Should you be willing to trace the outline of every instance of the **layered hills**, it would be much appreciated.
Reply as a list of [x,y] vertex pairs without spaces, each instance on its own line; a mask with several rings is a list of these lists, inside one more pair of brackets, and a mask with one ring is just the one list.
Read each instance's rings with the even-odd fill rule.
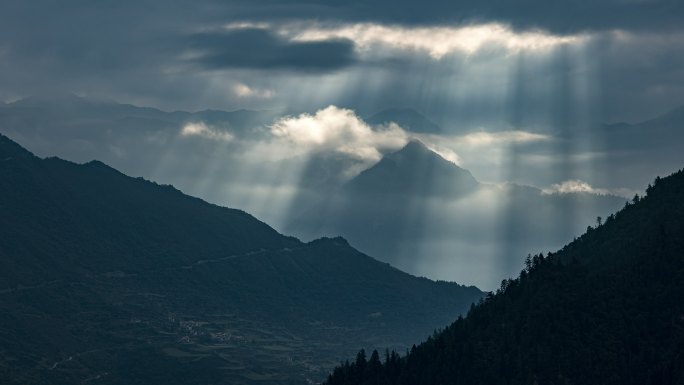
[[0,135],[0,319],[0,383],[72,384],[95,380],[112,384],[137,383],[195,384],[219,383],[246,384],[304,383],[319,380],[346,353],[360,346],[391,347],[409,346],[463,312],[483,294],[477,288],[413,277],[356,250],[342,238],[325,238],[306,243],[281,234],[243,211],[216,206],[186,195],[173,187],[127,176],[98,161],[76,164],[56,158],[40,159],[6,137]]

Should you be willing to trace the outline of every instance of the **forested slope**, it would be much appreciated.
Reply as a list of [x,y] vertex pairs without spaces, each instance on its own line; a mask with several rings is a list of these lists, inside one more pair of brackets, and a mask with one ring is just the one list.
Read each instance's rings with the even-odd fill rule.
[[465,318],[460,318],[403,356],[393,353],[383,358],[374,353],[369,360],[361,352],[354,362],[341,365],[331,375],[327,384],[470,384],[684,384],[684,236],[684,172],[680,171],[649,186],[646,198],[635,197],[630,204],[556,253],[530,257],[518,278],[503,281],[500,289],[472,308]]

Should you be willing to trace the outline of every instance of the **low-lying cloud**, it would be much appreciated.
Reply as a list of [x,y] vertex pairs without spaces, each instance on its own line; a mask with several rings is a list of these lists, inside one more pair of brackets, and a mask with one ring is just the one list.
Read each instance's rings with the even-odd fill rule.
[[542,191],[546,194],[558,193],[562,194],[569,193],[598,193],[607,194],[608,192],[607,190],[599,189],[595,188],[588,183],[581,180],[569,180],[556,184],[552,185]]
[[583,193],[587,193],[601,195],[612,195],[621,197],[630,198],[639,191],[631,189],[624,188],[610,189],[594,187],[589,183],[579,179],[573,179],[571,180],[567,180],[557,184],[553,184],[547,188],[542,190],[542,194],[560,194]]
[[561,194],[584,193],[602,195],[612,195],[624,197],[628,197],[636,193],[632,190],[622,188],[618,189],[608,189],[596,187],[580,179],[571,179],[560,183],[556,183],[542,190],[542,193],[547,194]]
[[408,135],[404,130],[395,124],[373,128],[356,115],[354,111],[331,105],[312,114],[304,113],[297,116],[287,116],[276,121],[271,127],[271,131],[274,137],[284,140],[299,147],[315,152],[332,151],[344,154],[365,162],[374,162],[380,159],[382,153],[388,150],[400,148],[408,141]]
[[242,98],[272,99],[275,95],[275,91],[268,89],[262,89],[251,87],[243,83],[239,83],[233,86],[233,91],[235,95]]
[[547,141],[551,139],[548,135],[541,134],[525,131],[512,131],[490,132],[480,131],[456,137],[456,141],[463,144],[473,146],[487,146],[497,144],[530,143],[529,142]]
[[221,131],[202,122],[195,122],[191,123],[188,123],[182,127],[180,134],[187,137],[195,136],[218,141],[228,142],[233,141],[234,137],[230,132]]

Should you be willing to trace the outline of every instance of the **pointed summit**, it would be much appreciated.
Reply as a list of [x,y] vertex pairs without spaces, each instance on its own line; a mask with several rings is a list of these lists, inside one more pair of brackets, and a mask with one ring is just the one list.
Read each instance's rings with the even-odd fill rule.
[[398,195],[437,196],[457,198],[476,189],[479,184],[470,172],[445,159],[435,152],[431,150],[422,142],[416,139],[412,139],[401,149],[387,155],[375,165],[361,173],[347,184],[346,188],[355,193],[368,193]]
[[408,152],[423,153],[432,152],[423,142],[418,139],[414,138],[413,138],[408,141],[408,143],[398,152]]
[[397,151],[387,155],[386,157],[399,162],[406,160],[409,161],[415,161],[419,159],[424,159],[433,158],[436,156],[441,158],[441,156],[429,148],[421,141],[417,139],[412,138],[404,147]]
[[32,153],[24,148],[23,147],[6,136],[0,133],[0,161],[13,159],[20,158],[31,158],[35,156]]

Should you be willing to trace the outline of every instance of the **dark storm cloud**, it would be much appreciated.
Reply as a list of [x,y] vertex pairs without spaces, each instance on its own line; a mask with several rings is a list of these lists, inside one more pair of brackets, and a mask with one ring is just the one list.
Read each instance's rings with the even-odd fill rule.
[[248,1],[238,0],[243,6],[239,12],[246,17],[266,17],[274,19],[310,17],[308,18],[342,20],[350,22],[363,21],[405,24],[419,24],[423,25],[480,22],[503,22],[519,29],[541,28],[557,33],[571,33],[581,31],[601,31],[615,29],[638,30],[658,30],[681,29],[684,24],[684,5],[679,0],[597,0],[593,1],[581,0],[527,0],[509,1],[487,0],[428,0],[419,2],[412,0],[380,0],[371,2],[362,0],[339,0],[312,2],[277,0]]
[[230,69],[234,68],[267,70],[282,69],[305,71],[327,71],[347,67],[355,62],[354,46],[352,42],[347,40],[334,40],[315,42],[290,42],[274,34],[268,30],[260,28],[245,28],[211,33],[194,34],[190,39],[191,46],[195,49],[200,51],[200,56],[194,60],[209,69]]
[[[314,19],[323,26],[344,23],[368,22],[408,27],[479,22],[502,22],[523,30],[538,27],[561,33],[572,31],[609,31],[615,28],[654,35],[652,42],[608,41],[609,49],[598,49],[593,58],[600,66],[603,101],[607,121],[638,120],[684,103],[683,74],[677,68],[684,55],[677,42],[658,39],[684,27],[684,12],[680,1],[544,1],[538,0],[506,1],[483,0],[369,1],[198,0],[93,2],[77,1],[6,1],[0,8],[0,99],[6,100],[43,93],[46,89],[70,91],[170,109],[220,108],[267,108],[285,106],[311,112],[332,102],[371,113],[387,107],[408,106],[428,110],[439,119],[440,109],[472,111],[482,117],[501,108],[501,102],[485,95],[482,108],[472,108],[463,99],[454,104],[448,93],[456,89],[468,96],[472,90],[459,86],[464,82],[456,79],[450,87],[442,87],[449,75],[473,66],[474,55],[462,60],[458,53],[435,61],[423,52],[393,50],[386,55],[384,50],[361,51],[349,41],[294,42],[273,32],[284,23],[293,22],[306,29]],[[236,83],[275,91],[269,105],[251,104],[230,92]],[[221,34],[197,31],[215,31],[223,25],[248,21],[272,25],[274,30],[228,30]],[[293,86],[311,85],[310,94],[319,97],[313,102],[300,94],[293,99]],[[332,72],[350,75],[344,79],[333,79],[322,88],[323,76]],[[537,97],[530,91],[530,102],[523,105],[535,108]],[[188,62],[188,51],[195,49],[194,62]],[[534,111],[520,111],[521,116],[532,116]],[[378,86],[369,90],[369,78]],[[536,73],[541,69],[531,67],[529,71]]]

